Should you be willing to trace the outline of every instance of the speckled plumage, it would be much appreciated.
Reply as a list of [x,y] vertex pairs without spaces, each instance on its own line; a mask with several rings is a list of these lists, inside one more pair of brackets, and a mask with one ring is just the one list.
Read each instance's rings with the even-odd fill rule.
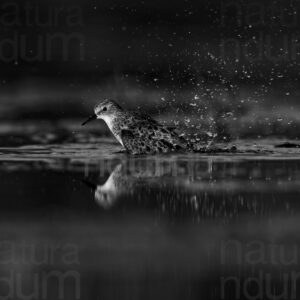
[[121,108],[114,100],[106,100],[95,106],[95,114],[98,119],[103,119],[106,123],[113,134],[116,138],[126,150],[128,153],[135,154],[158,153],[162,153],[184,149],[188,147],[186,140],[178,135],[178,134],[174,129],[161,124],[160,124],[149,116],[134,112],[130,112]]

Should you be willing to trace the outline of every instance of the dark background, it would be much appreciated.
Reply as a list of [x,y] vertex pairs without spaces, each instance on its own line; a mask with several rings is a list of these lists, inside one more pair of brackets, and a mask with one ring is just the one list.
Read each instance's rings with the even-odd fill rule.
[[[1,255],[0,296],[7,295],[7,273],[22,276],[10,290],[17,292],[17,284],[27,298],[33,293],[37,277],[44,272],[56,270],[74,270],[80,272],[80,286],[69,282],[72,293],[75,287],[80,287],[82,299],[245,299],[255,295],[259,287],[279,298],[286,282],[286,299],[292,299],[291,293],[294,273],[298,275],[299,255],[299,149],[273,148],[283,140],[299,138],[300,127],[299,86],[299,1],[228,1],[136,1],[132,0],[108,1],[34,1],[0,0],[0,173],[1,207],[0,248]],[[220,150],[235,144],[238,150],[233,154],[220,152],[172,155],[134,156],[118,153],[119,147],[115,139],[105,139],[102,134],[110,134],[101,120],[81,128],[81,124],[91,113],[94,105],[105,97],[114,98],[126,108],[142,110],[165,122],[174,123],[197,133],[232,141],[220,146]],[[78,250],[78,264],[61,264],[61,250],[52,263],[38,264],[34,261],[23,260],[23,254],[29,256],[39,249],[43,254],[44,245],[61,249],[67,243],[73,243]],[[238,285],[226,285],[225,296],[222,296],[222,278],[237,276]],[[11,255],[3,241],[17,248],[14,264],[2,262]],[[58,285],[55,279],[49,288],[49,297],[57,297]],[[24,241],[34,247],[26,252]],[[64,299],[74,299],[74,294],[68,293]],[[232,247],[225,247],[228,241],[236,242]],[[285,263],[273,262],[279,256]],[[254,244],[260,243],[262,248],[250,247]],[[235,293],[235,286],[241,287],[239,294]],[[37,260],[43,259],[37,252],[35,256]],[[222,263],[222,252],[227,256]]]
[[6,121],[78,119],[86,116],[97,102],[106,97],[113,98],[128,108],[140,108],[162,119],[226,136],[245,137],[256,137],[275,135],[297,138],[299,126],[298,88],[300,43],[299,38],[299,1],[228,1],[111,1],[17,1],[1,1],[0,10],[1,37],[0,52],[0,95],[1,99],[0,112],[1,119]]

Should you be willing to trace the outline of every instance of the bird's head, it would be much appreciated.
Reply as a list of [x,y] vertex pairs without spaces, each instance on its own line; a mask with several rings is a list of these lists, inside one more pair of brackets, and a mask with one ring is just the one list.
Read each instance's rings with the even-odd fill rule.
[[116,114],[122,110],[122,108],[113,100],[109,99],[105,99],[105,100],[96,105],[94,109],[94,114],[87,119],[82,125],[84,125],[96,119],[101,119],[106,120],[107,118],[111,118]]

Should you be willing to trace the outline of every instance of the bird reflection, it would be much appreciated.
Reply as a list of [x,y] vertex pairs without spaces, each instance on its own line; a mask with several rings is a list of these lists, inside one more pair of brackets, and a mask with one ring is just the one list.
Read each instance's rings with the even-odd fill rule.
[[112,173],[105,183],[101,185],[97,185],[86,179],[83,180],[83,182],[94,190],[94,197],[97,204],[105,209],[109,209],[110,208],[114,205],[117,200],[119,194],[119,190],[115,187],[115,183],[113,181],[114,179],[112,178],[113,173]]
[[95,192],[95,200],[99,206],[103,207],[104,209],[108,209],[114,206],[120,197],[124,195],[132,195],[140,188],[144,187],[149,189],[150,188],[157,184],[157,178],[167,174],[160,169],[158,173],[155,168],[148,168],[149,166],[145,168],[141,167],[142,166],[132,168],[129,164],[123,163],[119,163],[114,169],[104,184],[96,185],[89,181],[85,180],[84,181],[87,185],[93,188]]
[[[162,184],[166,188],[170,183],[174,185],[174,181],[172,177],[172,171],[175,165],[167,161],[164,165],[154,163],[144,162],[144,164],[132,165],[128,161],[117,165],[113,170],[104,184],[99,184],[97,185],[85,179],[83,182],[95,190],[95,200],[99,205],[105,209],[109,209],[115,205],[119,198],[126,195],[134,195],[136,199],[140,194],[142,198],[146,192],[155,189],[162,188]],[[161,180],[163,176],[163,180]]]
[[122,185],[124,180],[122,180],[122,164],[118,164],[120,165],[117,165],[104,184],[101,185],[97,185],[97,186],[95,190],[95,201],[101,206],[106,209],[108,209],[114,205],[119,195],[122,194],[123,187]]
[[[221,217],[232,218],[240,212],[249,212],[262,215],[271,208],[275,201],[273,195],[275,190],[280,195],[283,188],[281,183],[284,178],[270,180],[264,173],[258,172],[254,164],[252,168],[245,162],[229,163],[218,163],[214,166],[212,161],[208,160],[198,162],[183,160],[175,162],[171,159],[154,159],[141,161],[126,161],[117,165],[113,170],[104,184],[94,184],[85,180],[86,184],[93,188],[95,201],[101,208],[108,209],[113,207],[119,202],[126,199],[126,206],[131,205],[149,210],[154,209],[164,214],[177,215],[188,215],[192,214],[198,217]],[[290,205],[288,198],[284,204],[282,198],[278,197],[279,206],[285,205],[284,209],[289,209]],[[299,190],[299,181],[289,183],[289,190]],[[262,190],[266,199],[272,199],[272,201],[259,201]]]

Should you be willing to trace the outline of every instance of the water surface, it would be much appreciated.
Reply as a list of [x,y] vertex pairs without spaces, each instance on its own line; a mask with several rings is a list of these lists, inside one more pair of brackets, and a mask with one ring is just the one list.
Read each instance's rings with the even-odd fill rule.
[[63,134],[54,131],[38,135],[34,130],[33,135],[23,134],[4,134],[0,150],[1,219],[0,236],[1,266],[0,295],[9,299],[24,299],[25,295],[32,299],[249,299],[299,299],[299,257],[300,251],[299,226],[300,150],[273,147],[282,141],[273,140],[253,141],[236,141],[219,147],[237,146],[237,153],[212,153],[178,154],[147,156],[130,156],[119,152],[119,146],[109,137],[100,137],[84,133]]

